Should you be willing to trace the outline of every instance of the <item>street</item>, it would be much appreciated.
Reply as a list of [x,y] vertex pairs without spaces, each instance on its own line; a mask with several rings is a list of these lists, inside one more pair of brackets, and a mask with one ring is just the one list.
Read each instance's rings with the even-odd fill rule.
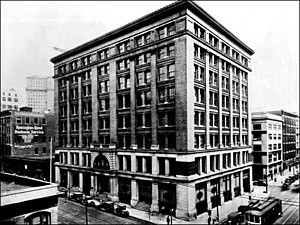
[[[60,224],[86,224],[86,217],[85,206],[82,205],[78,203],[67,200],[63,198],[59,198],[58,209],[58,220]],[[125,218],[120,217],[109,213],[103,212],[92,207],[87,207],[88,213],[88,224],[151,224],[148,222],[144,221],[134,218],[131,217]]]
[[278,198],[282,200],[282,208],[283,212],[282,216],[277,219],[274,224],[299,224],[299,196],[299,192],[293,191],[298,185],[299,187],[299,179],[298,179],[290,186],[289,190],[283,191],[281,191],[281,188],[277,186],[278,187],[274,187],[270,186],[271,196]]

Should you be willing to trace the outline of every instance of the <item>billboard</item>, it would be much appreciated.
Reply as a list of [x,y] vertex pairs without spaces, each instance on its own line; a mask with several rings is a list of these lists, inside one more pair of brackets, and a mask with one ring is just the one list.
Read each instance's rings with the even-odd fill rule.
[[44,126],[36,125],[16,125],[14,130],[16,138],[18,143],[32,143],[33,141],[36,142],[36,138],[41,135],[45,136],[45,131]]

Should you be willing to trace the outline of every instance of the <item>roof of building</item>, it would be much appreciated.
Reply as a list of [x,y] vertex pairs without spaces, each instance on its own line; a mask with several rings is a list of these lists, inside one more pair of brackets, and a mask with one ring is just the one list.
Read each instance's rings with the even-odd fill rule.
[[282,122],[282,117],[280,115],[276,115],[265,111],[261,112],[252,112],[251,115],[252,120],[276,120]]
[[245,44],[233,34],[210,15],[197,4],[195,2],[186,0],[181,1],[177,1],[155,11],[129,23],[94,39],[76,47],[61,54],[50,59],[51,63],[56,63],[70,56],[79,52],[84,49],[89,48],[122,35],[127,32],[140,27],[145,26],[145,24],[154,23],[152,22],[156,20],[166,16],[168,13],[172,13],[177,10],[183,11],[181,10],[185,8],[188,8],[203,18],[207,22],[209,23],[216,29],[229,39],[235,43],[251,55],[255,52]]

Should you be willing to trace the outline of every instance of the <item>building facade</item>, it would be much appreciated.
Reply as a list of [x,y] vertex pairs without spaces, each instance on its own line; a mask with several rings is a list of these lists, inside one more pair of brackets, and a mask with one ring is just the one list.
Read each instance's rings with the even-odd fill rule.
[[[0,142],[1,150],[1,170],[4,171],[35,177],[40,179],[49,180],[50,160],[50,151],[52,142],[50,144],[50,137],[54,137],[55,128],[54,127],[54,114],[34,113],[30,107],[21,107],[20,111],[10,110],[3,111],[0,113],[1,143]],[[54,152],[52,157],[54,158]]]
[[18,110],[19,108],[19,99],[18,92],[14,89],[12,88],[8,90],[2,90],[1,93],[1,111],[4,110],[12,110],[10,109]]
[[256,112],[252,114],[252,131],[253,143],[253,180],[264,179],[273,179],[277,175],[282,174],[283,167],[282,163],[283,159],[282,132],[282,120],[281,116],[271,114],[264,112]]
[[51,59],[54,64],[55,107],[57,134],[60,146],[54,151],[59,155],[60,161],[56,163],[56,178],[62,186],[77,186],[83,191],[89,193],[91,188],[98,192],[106,192],[113,198],[136,207],[140,202],[148,204],[153,210],[169,214],[171,209],[176,217],[189,219],[234,198],[245,191],[250,191],[252,187],[251,136],[251,116],[249,112],[249,99],[250,57],[254,52],[192,1],[180,1],[172,4],[100,37]]
[[33,112],[44,113],[45,111],[49,111],[53,113],[54,107],[54,82],[52,77],[48,77],[30,76],[32,77],[27,77],[27,85],[25,89],[26,91],[26,105],[33,108]]
[[283,121],[283,127],[282,131],[283,139],[283,168],[285,171],[287,168],[290,173],[295,173],[299,171],[300,158],[299,153],[299,114],[295,113],[288,112],[284,110],[278,110],[274,111],[270,111],[270,113],[281,116]]

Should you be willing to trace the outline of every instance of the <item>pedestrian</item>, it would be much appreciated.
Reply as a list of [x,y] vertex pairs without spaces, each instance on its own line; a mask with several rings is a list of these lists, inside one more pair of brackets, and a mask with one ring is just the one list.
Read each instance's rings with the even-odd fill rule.
[[194,218],[197,219],[197,213],[195,211],[194,216]]
[[209,215],[208,220],[208,225],[212,224],[211,223],[211,217]]
[[275,184],[277,181],[276,176],[274,179]]
[[167,225],[169,225],[170,219],[168,215],[166,221],[167,221]]

